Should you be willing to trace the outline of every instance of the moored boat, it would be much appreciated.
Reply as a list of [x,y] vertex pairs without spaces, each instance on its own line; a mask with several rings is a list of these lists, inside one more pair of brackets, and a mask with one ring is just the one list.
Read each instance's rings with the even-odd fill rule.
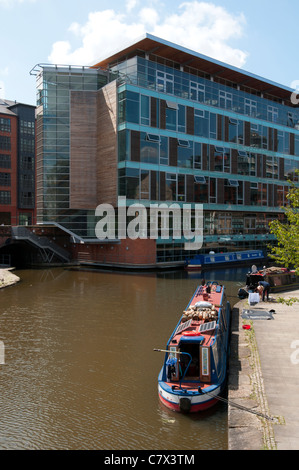
[[270,287],[270,292],[277,293],[290,290],[299,288],[299,277],[294,270],[290,270],[286,268],[280,267],[274,267],[276,266],[265,268],[265,267],[261,270],[257,270],[254,265],[253,268],[246,276],[246,285],[238,291],[238,296],[241,298],[247,297],[250,292],[254,292],[258,285],[259,281],[265,281],[269,283]]
[[218,253],[200,254],[195,255],[193,258],[187,259],[185,265],[185,269],[190,271],[193,270],[198,270],[224,266],[227,265],[240,265],[240,266],[253,263],[254,262],[260,263],[265,260],[265,256],[263,250],[249,250],[247,251]]
[[157,349],[155,350],[165,352],[164,363],[158,378],[158,391],[160,400],[164,405],[172,410],[180,412],[198,412],[210,408],[218,401],[217,397],[223,392],[226,382],[230,324],[230,304],[226,298],[225,287],[216,282],[208,283],[197,288],[176,327],[169,339],[165,350]]

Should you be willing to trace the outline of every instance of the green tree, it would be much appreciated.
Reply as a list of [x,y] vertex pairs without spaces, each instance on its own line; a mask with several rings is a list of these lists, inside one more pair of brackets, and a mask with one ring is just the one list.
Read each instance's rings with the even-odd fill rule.
[[[277,263],[286,267],[293,268],[295,269],[297,274],[299,275],[299,188],[293,183],[291,183],[291,187],[287,195],[288,205],[283,208],[285,213],[286,218],[284,223],[277,220],[272,221],[269,225],[271,234],[274,234],[277,240],[277,246],[270,246],[271,252],[269,256],[275,259]],[[296,173],[299,177],[299,172],[297,169]]]

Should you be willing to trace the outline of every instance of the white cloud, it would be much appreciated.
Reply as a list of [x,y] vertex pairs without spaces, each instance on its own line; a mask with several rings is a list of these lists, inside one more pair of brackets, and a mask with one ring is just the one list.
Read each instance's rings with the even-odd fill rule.
[[[144,5],[131,17],[128,13],[120,14],[111,9],[90,13],[86,23],[82,25],[75,23],[70,25],[69,32],[81,40],[81,46],[72,50],[71,41],[59,41],[53,44],[52,50],[49,59],[52,63],[61,64],[84,65],[94,64],[106,56],[138,38],[146,32],[198,52],[239,67],[244,66],[248,53],[230,45],[230,42],[242,36],[246,21],[243,14],[236,15],[232,14],[224,8],[208,2],[191,1],[182,3],[176,11],[172,11],[162,15],[162,9],[160,15],[158,8],[148,7]],[[138,6],[138,0],[126,0],[127,13]]]
[[138,0],[126,0],[126,9],[129,13],[130,12],[138,5]]
[[159,19],[159,16],[156,10],[152,8],[148,8],[146,7],[141,9],[138,15],[138,17],[141,23],[146,27],[155,28],[158,23]]

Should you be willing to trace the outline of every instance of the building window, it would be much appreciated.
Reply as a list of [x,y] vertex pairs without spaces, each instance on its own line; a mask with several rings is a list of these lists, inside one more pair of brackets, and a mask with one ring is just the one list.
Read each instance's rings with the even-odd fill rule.
[[157,70],[156,73],[156,83],[157,91],[164,93],[173,94],[174,84],[174,77],[173,75],[166,72],[161,71]]
[[5,168],[10,169],[11,167],[11,157],[10,155],[0,154],[0,168]]
[[139,199],[139,187],[140,183],[139,178],[139,170],[137,169],[128,168],[119,170],[119,196],[125,196],[129,199]]
[[229,141],[243,145],[244,141],[244,122],[236,119],[231,118],[229,121]]
[[140,104],[140,124],[143,125],[150,125],[150,99],[149,97],[145,95],[141,95]]
[[252,147],[267,149],[268,147],[268,128],[264,126],[256,124],[251,124],[250,145]]
[[227,179],[229,180],[225,180],[224,189],[224,203],[227,204],[243,204],[243,183],[242,181]]
[[185,186],[185,175],[182,175],[178,174],[178,180],[177,191],[178,197],[177,195],[177,200],[183,202],[185,201],[185,195],[186,191]]
[[197,109],[194,109],[194,133],[196,136],[203,137],[207,137],[209,134],[209,113],[210,112]]
[[259,201],[259,205],[266,206],[267,206],[268,200],[268,196],[267,189],[268,185],[263,183],[259,183]]
[[126,92],[123,92],[118,95],[118,124],[121,124],[125,122],[126,120]]
[[6,205],[10,205],[11,203],[11,195],[10,191],[0,191],[0,204]]
[[255,183],[251,182],[250,185],[250,204],[253,205],[258,205],[259,196],[258,183]]
[[22,214],[20,212],[19,217],[19,225],[31,225],[32,223],[32,218],[31,214],[26,213]]
[[221,108],[230,109],[232,109],[233,106],[232,93],[220,90],[219,93],[219,104]]
[[21,159],[21,166],[22,170],[26,170],[30,171],[34,170],[34,158],[30,156],[22,156]]
[[283,153],[289,154],[290,152],[290,134],[289,132],[285,132],[284,135],[284,148]]
[[31,139],[25,138],[21,138],[20,141],[20,146],[21,152],[34,154],[35,149],[35,143],[34,139],[30,138]]
[[210,132],[209,134],[211,139],[217,139],[217,123],[216,114],[214,113],[210,113]]
[[166,110],[166,129],[173,131],[176,131],[177,129],[177,114],[178,106],[176,103],[166,102],[167,103]]
[[284,132],[279,130],[277,132],[277,152],[282,153],[284,153]]
[[177,175],[175,174],[170,173],[166,173],[166,200],[175,201],[176,201],[177,197]]
[[172,173],[166,173],[166,200],[171,201],[185,201],[185,195],[186,191],[185,184],[185,175],[176,174]]
[[0,136],[0,150],[11,150],[11,138],[9,137],[4,136]]
[[214,170],[217,171],[221,172],[230,173],[230,150],[222,147],[215,147],[214,155],[215,161]]
[[216,203],[217,192],[216,189],[216,178],[210,178],[209,181],[209,203]]
[[225,180],[224,187],[224,203],[227,204],[236,204],[237,200],[237,192],[238,186],[237,186],[234,184],[232,184],[232,180]]
[[279,207],[283,207],[286,201],[285,200],[285,187],[283,186],[277,186],[277,206]]
[[140,170],[140,199],[149,199],[150,195],[150,171],[148,170]]
[[34,196],[33,192],[29,192],[31,191],[27,192],[21,192],[20,201],[21,199],[21,205],[24,207],[32,207],[34,203]]
[[243,205],[244,203],[244,185],[243,181],[239,181],[239,183],[237,191],[237,204],[239,205]]
[[196,82],[190,81],[190,99],[196,101],[200,102],[204,102],[205,100],[205,85]]
[[268,121],[275,122],[279,121],[278,120],[278,108],[272,107],[274,106],[268,106],[267,111],[267,117]]
[[130,131],[126,130],[123,130],[118,132],[118,157],[119,161],[131,160],[130,159]]
[[186,107],[182,105],[178,105],[178,132],[186,133]]
[[248,153],[244,151],[239,151],[238,154],[238,174],[250,176],[256,176],[256,154],[252,153]]
[[33,175],[24,174],[20,176],[20,180],[21,186],[23,189],[33,189],[34,187],[34,179]]
[[169,161],[168,142],[168,138],[164,136],[161,136],[160,148],[159,161],[160,165],[169,165]]
[[193,142],[191,141],[186,140],[182,139],[178,139],[177,158],[177,166],[182,167],[188,168],[192,168],[193,166]]
[[140,95],[137,93],[129,91],[127,91],[126,94],[125,111],[126,121],[139,124],[139,113],[140,99]]
[[11,174],[9,173],[4,173],[0,172],[0,186],[11,186]]
[[298,177],[295,172],[297,170],[299,170],[299,162],[293,159],[284,159],[284,176],[286,180],[297,181],[298,181]]
[[150,163],[157,164],[159,161],[159,154],[160,138],[157,134],[152,134],[142,133],[144,132],[140,133],[140,161],[146,163]]
[[202,144],[200,143],[194,142],[194,147],[193,164],[193,168],[201,170],[202,168]]
[[244,220],[244,233],[246,234],[255,233],[256,225],[256,218],[254,217],[245,217]]
[[35,133],[35,123],[32,121],[27,121],[21,120],[20,126],[20,130],[22,134],[31,135],[32,137]]
[[11,120],[8,118],[0,118],[0,131],[5,132],[11,132]]
[[278,157],[270,156],[266,156],[266,176],[267,178],[278,179]]
[[246,98],[245,101],[245,107],[244,111],[246,115],[252,116],[256,116],[257,114],[257,102],[253,100]]
[[231,234],[232,230],[232,218],[230,214],[229,212],[229,214],[219,215],[217,223],[217,232],[218,234],[227,235]]
[[194,179],[195,179],[194,196],[194,202],[201,203],[208,203],[209,191],[209,183],[208,179],[202,176],[195,176]]

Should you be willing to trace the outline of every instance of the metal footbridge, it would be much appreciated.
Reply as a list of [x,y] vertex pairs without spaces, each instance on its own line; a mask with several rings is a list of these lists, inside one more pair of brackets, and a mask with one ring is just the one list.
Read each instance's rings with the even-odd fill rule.
[[70,262],[70,253],[66,250],[49,239],[49,238],[37,235],[25,227],[23,226],[11,226],[12,234],[12,240],[19,241],[24,241],[29,243],[37,248],[42,258],[44,263],[51,263],[54,257],[56,257],[64,262]]

